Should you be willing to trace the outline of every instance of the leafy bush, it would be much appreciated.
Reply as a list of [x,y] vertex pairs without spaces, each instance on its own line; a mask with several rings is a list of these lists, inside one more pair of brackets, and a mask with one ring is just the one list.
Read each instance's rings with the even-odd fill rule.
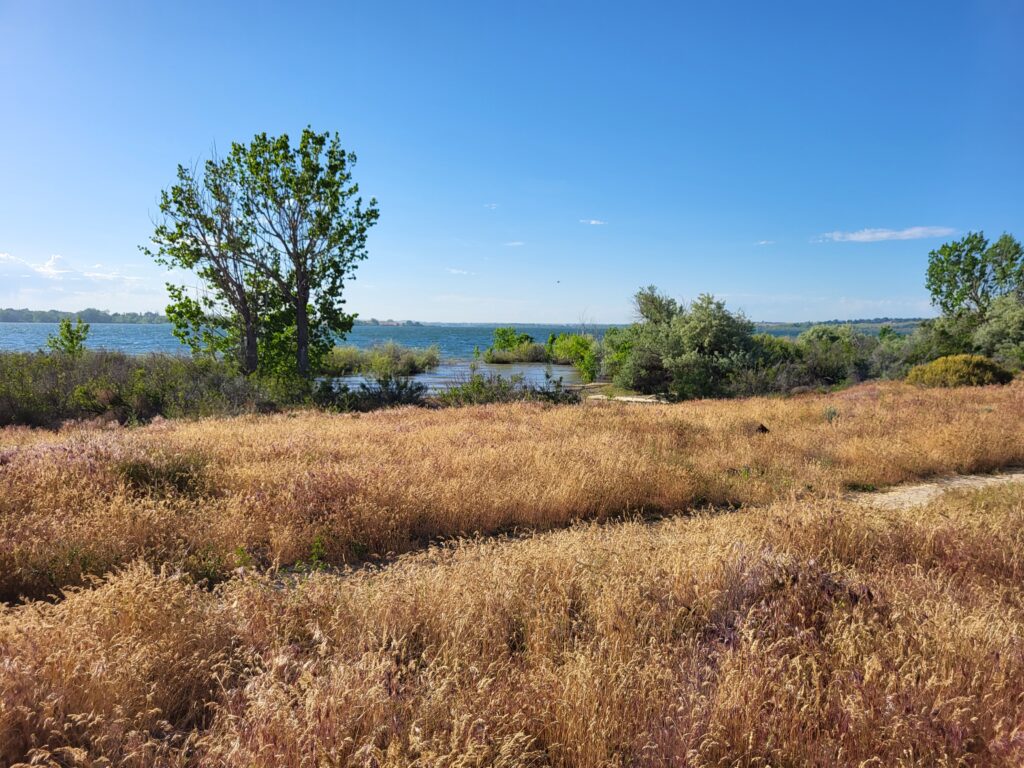
[[1016,370],[1024,367],[1024,301],[1014,295],[1006,295],[994,300],[985,319],[975,331],[972,338],[975,351],[994,358],[998,361]]
[[572,404],[580,402],[580,396],[577,392],[565,389],[560,379],[550,380],[546,386],[542,387],[526,384],[521,376],[513,376],[507,377],[481,374],[474,371],[465,382],[454,385],[439,393],[435,398],[438,403],[445,406],[461,406],[522,401],[534,401],[558,404]]
[[549,339],[546,348],[548,360],[553,363],[573,365],[579,372],[584,382],[591,382],[596,379],[600,369],[599,356],[599,345],[596,339],[588,334],[579,334],[563,333],[557,335],[553,334]]
[[548,362],[548,354],[545,345],[530,341],[508,349],[488,348],[484,354],[484,360],[489,363],[500,364],[538,362]]
[[943,357],[928,363],[913,367],[907,377],[907,382],[928,387],[982,386],[996,384],[1005,384],[1013,380],[1013,373],[991,360],[981,356],[964,354]]
[[51,351],[68,355],[72,357],[80,357],[85,349],[85,344],[90,328],[89,324],[83,322],[79,317],[73,326],[71,320],[66,317],[60,320],[58,332],[48,337],[47,346]]
[[344,412],[366,412],[383,408],[407,405],[423,405],[426,392],[426,386],[406,377],[384,375],[376,377],[371,383],[363,383],[354,389],[340,383],[329,381],[322,381],[314,392],[313,399],[315,404],[321,407]]
[[52,426],[66,419],[108,416],[120,422],[148,420],[158,415],[172,417],[239,413],[254,410],[266,397],[258,382],[241,377],[231,365],[209,358],[190,358],[159,354],[132,356],[117,352],[84,350],[81,354],[0,352],[0,425],[21,424],[36,426]]
[[327,375],[340,376],[358,374],[398,377],[411,376],[437,367],[440,362],[440,350],[436,345],[426,348],[414,348],[406,347],[391,341],[365,349],[361,349],[353,346],[335,347],[326,355],[322,368],[323,373]]
[[492,350],[512,350],[526,344],[532,344],[536,340],[528,334],[524,333],[519,333],[514,327],[509,326],[496,328],[493,335]]

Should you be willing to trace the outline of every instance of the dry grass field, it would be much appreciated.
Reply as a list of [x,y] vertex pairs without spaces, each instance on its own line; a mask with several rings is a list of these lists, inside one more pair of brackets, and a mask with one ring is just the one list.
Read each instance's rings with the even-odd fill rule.
[[162,423],[139,429],[73,429],[57,432],[0,431],[0,600],[41,597],[139,558],[156,565],[170,563],[198,577],[221,578],[239,566],[308,563],[339,565],[411,550],[439,537],[561,527],[575,520],[604,520],[628,514],[677,511],[705,505],[729,506],[838,495],[843,489],[888,485],[944,473],[981,472],[1024,462],[1024,380],[1009,386],[956,390],[922,390],[898,384],[870,384],[828,396],[695,402],[675,406],[603,404],[559,408],[528,404],[440,410],[400,409],[355,417],[308,412],[261,417]]
[[[7,599],[27,598],[0,609],[0,766],[31,760],[49,766],[541,766],[1020,765],[1024,758],[1024,490],[1018,486],[949,494],[925,507],[880,511],[842,499],[843,490],[1024,463],[1024,385],[938,392],[877,383],[826,396],[698,402],[674,406],[508,406],[439,411],[405,409],[354,418],[313,413],[159,424],[139,429],[0,432],[0,584]],[[425,547],[430,539],[505,531],[517,536],[474,536]],[[372,556],[406,551],[375,566]]]

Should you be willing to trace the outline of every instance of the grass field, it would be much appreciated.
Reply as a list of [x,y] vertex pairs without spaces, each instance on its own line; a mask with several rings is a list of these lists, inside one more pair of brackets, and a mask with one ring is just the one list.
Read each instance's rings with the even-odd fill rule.
[[[46,765],[219,766],[1018,765],[1024,753],[1024,492],[1005,488],[951,495],[925,508],[886,512],[857,506],[843,492],[953,472],[975,472],[1024,463],[1024,385],[939,391],[876,383],[829,395],[674,405],[497,406],[438,411],[405,409],[356,417],[304,413],[158,424],[136,430],[0,431],[0,577],[6,598],[39,598],[69,586],[58,600],[27,599],[0,612],[0,765],[33,758]],[[431,539],[507,531],[517,535],[465,538],[425,548]]]

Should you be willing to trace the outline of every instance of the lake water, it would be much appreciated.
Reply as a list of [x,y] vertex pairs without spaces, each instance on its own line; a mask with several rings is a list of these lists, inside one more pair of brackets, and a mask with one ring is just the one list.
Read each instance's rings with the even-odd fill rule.
[[[391,326],[357,325],[342,343],[365,349],[390,340],[411,348],[438,345],[443,362],[437,369],[414,377],[433,391],[468,379],[475,348],[484,351],[491,343],[496,325],[456,324],[431,324],[415,326]],[[155,352],[186,355],[188,351],[172,334],[170,324],[97,324],[91,325],[86,345],[91,348],[116,350],[132,354]],[[58,324],[42,323],[0,323],[0,350],[34,351],[45,347],[48,336],[56,332]],[[480,363],[476,367],[482,374],[521,375],[528,384],[542,385],[550,378],[561,378],[564,384],[579,383],[578,373],[570,366],[535,364],[490,365]],[[545,342],[550,334],[585,331],[600,337],[609,326],[549,325],[523,325],[515,326],[522,332],[529,333],[539,342]],[[346,377],[345,381],[355,384],[360,381],[360,377]]]

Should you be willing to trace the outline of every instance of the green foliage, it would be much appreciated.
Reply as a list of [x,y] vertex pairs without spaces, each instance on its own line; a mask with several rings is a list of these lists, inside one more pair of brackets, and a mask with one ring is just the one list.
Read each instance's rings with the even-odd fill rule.
[[411,405],[423,405],[426,392],[426,386],[405,377],[384,375],[375,378],[371,383],[361,383],[358,387],[351,388],[344,384],[327,380],[320,382],[313,392],[313,402],[320,407],[343,412],[366,412],[383,408]]
[[610,334],[605,340],[605,357],[616,384],[625,388],[645,393],[666,392],[680,399],[726,395],[733,373],[744,366],[753,350],[752,325],[744,316],[729,312],[723,303],[708,295],[702,295],[689,305],[682,305],[658,293],[655,287],[651,286],[638,292],[635,298],[637,310],[643,321],[620,332]]
[[548,362],[548,352],[544,345],[538,344],[530,334],[518,332],[513,326],[495,328],[492,345],[483,353],[483,358],[486,362],[502,364],[520,362]]
[[49,336],[47,340],[47,346],[51,351],[67,355],[74,358],[80,358],[85,350],[85,342],[89,334],[90,326],[78,318],[73,326],[71,320],[66,317],[60,320],[58,332]]
[[493,347],[487,349],[483,356],[485,362],[497,364],[522,363],[538,362],[542,363],[548,361],[548,354],[546,346],[532,341],[528,341],[507,349],[497,349]]
[[172,417],[239,413],[254,410],[266,395],[254,383],[240,376],[232,366],[209,358],[195,359],[155,354],[135,357],[115,352],[87,350],[78,357],[60,354],[0,352],[0,425],[21,424],[36,426],[53,426],[66,419],[103,417],[123,423],[148,420],[158,415]]
[[583,382],[592,382],[597,378],[600,366],[599,359],[599,344],[593,336],[588,334],[579,334],[563,333],[556,335],[552,334],[546,346],[548,360],[553,363],[573,365],[579,372]]
[[546,386],[541,387],[525,384],[522,376],[513,376],[509,377],[486,375],[473,371],[467,380],[440,392],[436,397],[438,404],[446,406],[462,406],[525,401],[543,402],[554,404],[571,404],[580,402],[580,397],[578,393],[564,388],[560,379],[549,381]]
[[333,344],[351,329],[355,316],[344,311],[343,287],[358,262],[366,258],[366,235],[379,216],[374,199],[364,206],[350,172],[357,158],[342,148],[337,134],[317,133],[307,127],[294,148],[287,135],[257,134],[249,144],[233,143],[227,158],[207,160],[200,174],[179,165],[176,183],[161,194],[160,209],[163,219],[154,230],[152,250],[142,249],[160,263],[192,272],[202,280],[203,292],[189,297],[181,287],[169,286],[172,302],[167,311],[176,333],[195,353],[232,357],[246,374],[256,373],[277,383],[306,378],[316,371]]
[[908,383],[929,387],[979,386],[1009,383],[1013,378],[1013,373],[991,360],[981,356],[964,354],[943,357],[912,368],[907,377]]
[[1015,369],[1024,368],[1024,302],[1015,295],[1009,294],[993,300],[985,320],[974,332],[972,339],[975,350]]
[[994,298],[1011,293],[1024,297],[1024,250],[1016,239],[1005,233],[992,245],[982,232],[971,232],[960,240],[947,243],[929,254],[926,285],[932,295],[932,300],[946,316],[952,317],[967,314],[984,318]]

